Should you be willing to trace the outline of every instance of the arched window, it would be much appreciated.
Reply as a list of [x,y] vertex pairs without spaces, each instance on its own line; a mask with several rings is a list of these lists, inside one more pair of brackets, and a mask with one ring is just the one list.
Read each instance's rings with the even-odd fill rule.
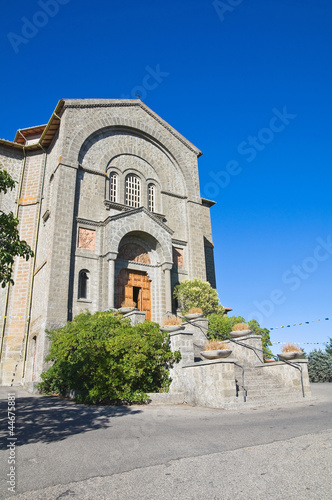
[[148,205],[149,211],[154,212],[156,211],[156,188],[154,184],[149,184],[148,189]]
[[110,175],[110,201],[113,202],[117,202],[118,200],[118,176],[116,173],[112,172]]
[[126,177],[125,194],[125,200],[126,205],[133,207],[139,207],[140,205],[140,195],[141,195],[140,191],[141,191],[140,181],[138,177],[134,175],[131,174]]
[[89,276],[89,272],[86,270],[81,270],[79,274],[78,296],[79,299],[88,299],[89,285],[88,287]]

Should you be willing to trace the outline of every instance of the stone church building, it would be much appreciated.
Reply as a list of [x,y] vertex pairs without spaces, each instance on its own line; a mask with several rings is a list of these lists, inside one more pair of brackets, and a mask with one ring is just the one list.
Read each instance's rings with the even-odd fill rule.
[[15,285],[0,290],[0,302],[2,318],[1,343],[1,385],[22,384],[28,387],[40,376],[48,349],[48,340],[44,330],[61,326],[85,309],[94,312],[120,306],[125,298],[133,300],[150,320],[160,322],[166,313],[177,309],[172,297],[174,286],[184,279],[198,278],[209,281],[215,288],[215,278],[210,216],[211,201],[201,198],[200,194],[197,159],[203,153],[139,100],[94,99],[78,100],[60,100],[47,125],[18,130],[13,142],[0,139],[0,166],[6,169],[18,183],[13,191],[0,195],[1,210],[14,212],[20,220],[20,238],[27,240],[36,256],[28,261],[16,259],[13,277]]

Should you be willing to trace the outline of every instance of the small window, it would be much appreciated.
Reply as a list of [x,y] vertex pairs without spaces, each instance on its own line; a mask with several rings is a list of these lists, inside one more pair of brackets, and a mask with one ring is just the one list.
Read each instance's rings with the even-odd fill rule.
[[113,173],[110,174],[110,201],[113,202],[117,202],[118,196],[118,178],[117,174],[113,172]]
[[156,211],[156,188],[154,184],[149,184],[148,189],[148,205],[149,211],[154,212]]
[[141,190],[140,181],[138,177],[134,175],[128,175],[126,178],[125,194],[126,198],[126,205],[133,207],[139,207],[140,205],[140,192]]
[[81,270],[79,274],[79,278],[78,297],[80,299],[87,299],[88,297],[88,287],[89,275],[88,271],[84,270]]

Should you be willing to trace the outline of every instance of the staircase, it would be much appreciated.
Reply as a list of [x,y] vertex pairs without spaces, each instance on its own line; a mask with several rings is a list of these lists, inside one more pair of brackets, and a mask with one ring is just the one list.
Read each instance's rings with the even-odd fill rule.
[[[267,376],[258,368],[247,366],[244,373],[244,385],[246,392],[246,405],[255,406],[262,406],[285,403],[286,402],[302,401],[303,399],[302,393],[277,381],[273,376]],[[238,401],[243,403],[242,371],[239,367],[235,366],[235,373],[238,389]]]
[[[175,364],[171,371],[172,382],[170,388],[170,393],[177,393],[176,397],[180,399],[184,393],[184,400],[190,404],[205,407],[231,409],[278,405],[293,402],[303,402],[303,390],[306,398],[311,396],[306,359],[299,359],[292,363],[279,362],[263,363],[262,337],[258,335],[246,335],[240,338],[227,340],[231,353],[230,357],[210,360],[203,359],[200,353],[206,340],[205,332],[208,324],[199,327],[189,322],[184,330],[170,334],[171,347],[172,351],[179,350],[182,357],[181,361]],[[244,382],[242,382],[242,368],[244,372]],[[155,400],[153,404],[161,404]]]

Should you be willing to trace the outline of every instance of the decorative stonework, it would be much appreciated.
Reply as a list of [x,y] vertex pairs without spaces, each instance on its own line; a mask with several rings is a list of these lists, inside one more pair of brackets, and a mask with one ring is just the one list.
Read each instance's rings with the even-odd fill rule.
[[173,247],[173,262],[176,267],[179,267],[184,266],[184,260],[183,253],[183,249]]
[[122,246],[119,251],[118,258],[132,261],[145,264],[151,264],[151,262],[149,256],[146,252],[144,248],[139,245],[130,243],[129,243]]
[[88,249],[89,250],[95,250],[95,230],[85,229],[83,228],[79,228],[78,244],[78,248]]

